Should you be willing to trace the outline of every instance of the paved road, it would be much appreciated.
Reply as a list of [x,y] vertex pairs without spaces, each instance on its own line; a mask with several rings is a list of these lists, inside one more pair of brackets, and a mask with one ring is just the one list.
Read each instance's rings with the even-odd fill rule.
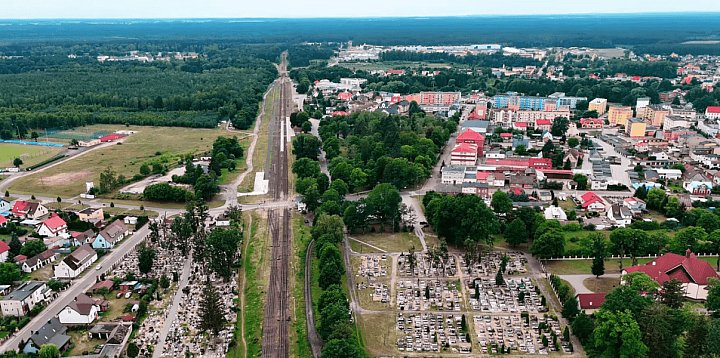
[[[593,291],[587,288],[584,284],[584,280],[590,278],[595,278],[595,275],[559,275],[560,278],[569,282],[573,287],[577,293],[593,293]],[[621,274],[606,274],[601,277],[608,278],[619,278]]]
[[63,308],[74,300],[79,295],[90,289],[101,275],[106,273],[130,252],[137,245],[141,242],[148,236],[150,231],[147,224],[131,236],[123,241],[105,256],[100,259],[96,265],[100,270],[88,269],[81,278],[75,280],[67,290],[60,293],[58,297],[16,334],[0,345],[0,352],[6,352],[12,350],[18,350],[20,343],[27,340],[31,336],[32,332],[39,330],[43,325],[58,314]]
[[158,341],[153,352],[152,358],[160,358],[166,350],[165,344],[168,335],[173,323],[179,325],[181,322],[176,322],[178,310],[181,301],[182,301],[186,298],[183,290],[188,284],[192,266],[191,254],[187,256],[179,281],[177,290],[175,294],[171,305],[169,309],[166,313],[166,317],[163,325],[160,330]]

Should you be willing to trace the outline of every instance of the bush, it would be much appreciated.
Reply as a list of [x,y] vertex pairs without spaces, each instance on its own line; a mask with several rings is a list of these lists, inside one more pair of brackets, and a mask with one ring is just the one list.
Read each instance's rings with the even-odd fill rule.
[[167,183],[159,183],[148,186],[144,189],[143,195],[144,199],[152,201],[163,201],[184,202],[192,199],[193,193],[190,192],[182,188],[173,186]]

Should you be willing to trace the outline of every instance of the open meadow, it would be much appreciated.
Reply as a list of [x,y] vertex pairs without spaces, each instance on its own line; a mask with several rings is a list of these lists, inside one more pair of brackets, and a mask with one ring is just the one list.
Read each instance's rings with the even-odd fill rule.
[[22,167],[28,167],[51,158],[59,153],[64,148],[56,147],[48,147],[29,145],[6,143],[0,143],[0,168],[12,167],[15,158],[20,158],[23,162]]
[[99,149],[41,172],[24,177],[16,181],[10,189],[11,192],[53,196],[76,196],[85,190],[85,182],[92,181],[99,184],[100,173],[110,167],[116,174],[130,178],[138,173],[142,164],[152,165],[157,162],[167,164],[170,168],[174,167],[183,156],[190,154],[197,154],[209,152],[215,139],[228,133],[219,129],[198,129],[165,127],[115,126],[98,125],[90,128],[94,130],[125,130],[138,131],[123,142],[105,148]]

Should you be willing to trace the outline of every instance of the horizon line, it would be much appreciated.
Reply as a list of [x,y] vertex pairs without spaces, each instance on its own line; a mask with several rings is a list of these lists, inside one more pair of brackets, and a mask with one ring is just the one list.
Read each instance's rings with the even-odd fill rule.
[[480,14],[458,15],[418,15],[396,16],[338,16],[286,17],[177,17],[78,17],[54,18],[50,17],[30,18],[6,18],[0,17],[0,21],[73,21],[102,20],[107,21],[116,20],[134,20],[138,21],[161,20],[173,20],[177,21],[182,20],[319,20],[342,19],[430,19],[453,18],[494,17],[553,17],[562,16],[566,17],[585,16],[612,16],[635,15],[720,15],[720,10],[708,12],[707,11],[662,11],[650,12],[646,11],[636,12],[587,12],[544,14]]

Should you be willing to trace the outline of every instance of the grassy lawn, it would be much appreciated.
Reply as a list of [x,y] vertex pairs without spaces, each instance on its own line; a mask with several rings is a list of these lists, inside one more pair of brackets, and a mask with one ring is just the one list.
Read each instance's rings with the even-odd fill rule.
[[[47,281],[52,277],[54,276],[54,273],[52,265],[47,265],[29,274],[30,279],[32,280],[43,281]],[[59,259],[56,261],[58,262],[61,260]]]
[[357,316],[357,326],[361,333],[367,353],[371,356],[385,356],[397,352],[397,333],[396,329],[395,314],[382,313],[384,314],[366,314]]
[[6,143],[0,143],[0,168],[12,167],[15,158],[19,158],[23,161],[22,168],[28,167],[53,157],[64,149],[60,147],[47,147],[31,145],[14,144]]
[[587,288],[594,292],[599,293],[608,293],[614,288],[620,285],[620,278],[604,277],[592,278],[588,278],[583,281],[583,285]]
[[94,339],[90,339],[88,331],[84,330],[74,330],[67,333],[71,338],[73,348],[67,352],[66,351],[66,356],[75,356],[91,354],[95,351],[95,348],[99,345],[105,344],[105,340]]
[[267,218],[256,213],[245,214],[246,223],[251,214],[253,216],[250,234],[251,240],[246,240],[246,249],[243,264],[246,279],[245,290],[245,338],[247,342],[246,352],[248,357],[256,357],[260,355],[262,344],[262,325],[267,284],[269,277],[269,263],[266,259],[269,254],[268,250],[270,249],[267,222]]
[[350,236],[355,239],[371,245],[369,246],[354,240],[350,240],[350,243],[353,250],[360,253],[379,253],[380,251],[372,247],[374,246],[388,252],[408,252],[413,246],[417,252],[422,250],[422,246],[419,239],[414,234],[401,232],[402,233],[376,233]]
[[42,172],[24,177],[14,182],[10,190],[16,192],[57,196],[73,196],[85,191],[85,182],[92,181],[98,185],[100,174],[109,167],[118,174],[130,177],[139,172],[140,166],[145,163],[166,159],[168,164],[174,165],[183,155],[205,153],[211,149],[213,141],[218,137],[229,134],[219,129],[203,129],[156,127],[97,125],[91,128],[95,130],[117,130],[121,129],[137,131],[137,133],[127,138],[124,143],[114,145],[93,151],[79,158],[73,159]]
[[123,298],[115,298],[116,291],[107,295],[106,299],[108,299],[109,303],[109,307],[107,311],[101,314],[100,320],[104,322],[109,322],[116,321],[120,317],[126,314],[124,311],[125,307],[132,301],[137,300],[133,298],[127,299]]
[[566,211],[568,211],[572,209],[576,209],[576,204],[570,199],[562,201],[558,201],[560,208],[561,208]]

